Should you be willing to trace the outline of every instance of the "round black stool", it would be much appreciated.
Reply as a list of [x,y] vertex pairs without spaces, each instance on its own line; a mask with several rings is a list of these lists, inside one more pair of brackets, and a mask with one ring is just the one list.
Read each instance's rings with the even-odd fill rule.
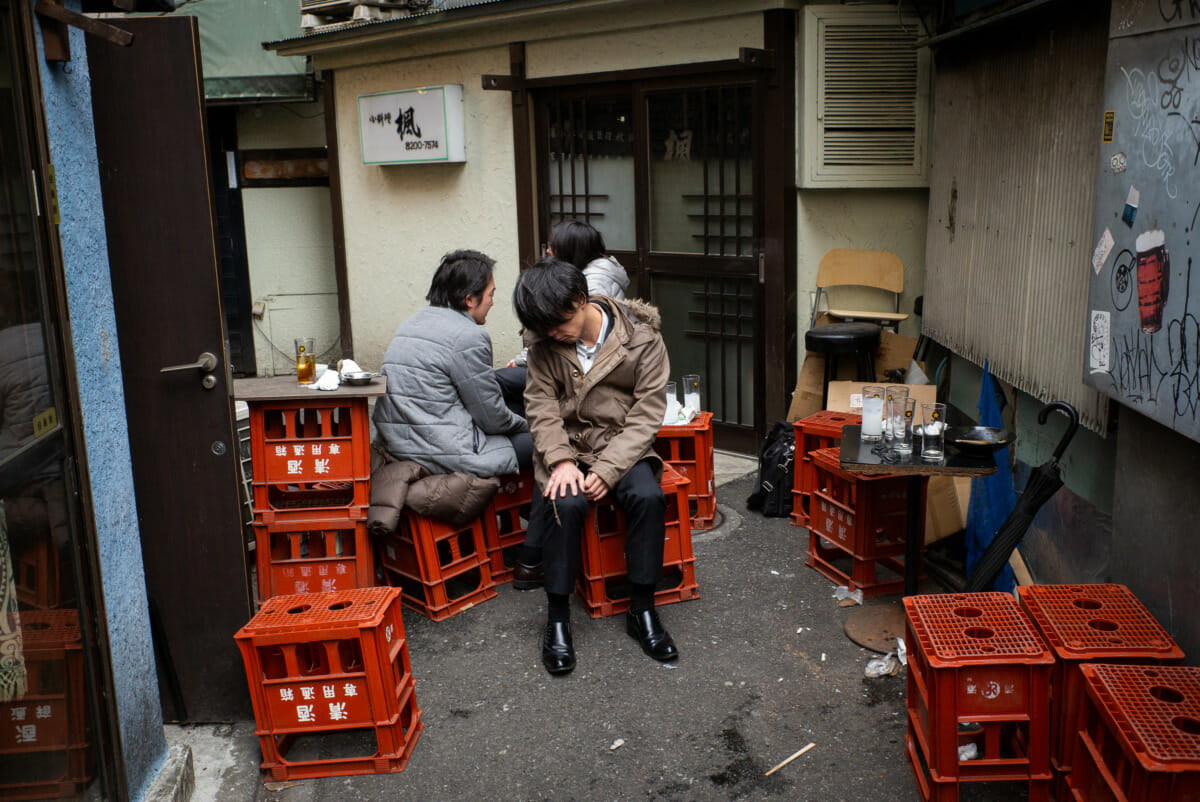
[[880,345],[881,327],[875,323],[857,322],[842,322],[829,324],[810,329],[805,336],[807,350],[824,355],[825,362],[822,410],[828,404],[828,384],[837,377],[837,361],[839,356],[845,354],[855,354],[857,363],[857,380],[872,382],[876,380],[873,357],[874,352]]

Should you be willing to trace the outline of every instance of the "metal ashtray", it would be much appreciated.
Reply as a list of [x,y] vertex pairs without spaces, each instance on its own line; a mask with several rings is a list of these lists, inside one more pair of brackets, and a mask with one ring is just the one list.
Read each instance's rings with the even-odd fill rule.
[[947,428],[945,432],[945,441],[963,453],[980,456],[986,456],[1010,445],[1016,440],[1015,436],[1000,428],[979,426],[953,426]]
[[371,372],[351,372],[345,374],[341,377],[341,381],[346,384],[354,386],[362,386],[370,384],[379,375]]

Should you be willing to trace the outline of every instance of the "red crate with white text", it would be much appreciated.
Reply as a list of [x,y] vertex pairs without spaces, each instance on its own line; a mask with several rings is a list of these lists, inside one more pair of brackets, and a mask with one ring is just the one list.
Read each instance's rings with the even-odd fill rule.
[[499,477],[501,485],[482,515],[487,553],[493,583],[500,584],[511,581],[517,550],[523,543],[527,529],[532,499],[535,488],[532,469]]
[[1087,701],[1072,756],[1072,769],[1066,780],[1076,802],[1192,802],[1200,798],[1200,668],[1192,666],[1153,666],[1098,664],[1079,665]]
[[83,791],[92,776],[90,744],[87,740],[86,706],[82,644],[77,609],[23,610],[19,613],[21,649],[26,675],[26,690],[20,697],[0,703],[0,800],[72,798]]
[[[266,601],[259,611],[235,636],[245,666],[263,757],[262,766],[275,781],[333,776],[398,772],[404,769],[423,726],[416,702],[398,589],[383,587],[276,597]],[[308,759],[288,758],[299,738],[341,743],[353,735],[363,736],[357,753]]]
[[[592,618],[599,618],[620,613],[628,610],[630,593],[625,552],[626,524],[625,515],[611,497],[591,505],[583,526],[582,562],[575,592]],[[695,577],[687,494],[688,481],[668,465],[665,469],[660,484],[666,499],[663,575],[655,594],[655,603],[659,605],[693,599],[699,596]]]
[[793,423],[795,446],[793,487],[793,510],[790,523],[797,526],[807,526],[808,522],[812,491],[816,480],[815,470],[812,463],[811,452],[840,446],[842,428],[846,425],[860,425],[862,416],[858,414],[823,410]]
[[[964,782],[1020,781],[1028,784],[1029,800],[1048,800],[1052,776],[1049,755],[1050,716],[1049,701],[1050,674],[1056,660],[1011,595],[992,592],[905,596],[908,689],[906,703],[910,736],[915,744],[916,759],[910,754],[919,787],[928,779],[936,787],[924,797],[942,799],[952,792],[946,786]],[[973,743],[975,755],[961,759],[959,748]]]
[[370,587],[375,584],[373,550],[365,522],[334,523],[319,520],[254,525],[257,576],[260,602],[274,596]]
[[1058,659],[1051,677],[1052,721],[1051,759],[1055,769],[1068,773],[1077,733],[1082,726],[1086,698],[1079,666],[1084,663],[1157,664],[1182,663],[1183,651],[1126,586],[1116,584],[1018,586],[1016,590],[1021,607]]
[[692,530],[710,530],[714,524],[716,508],[715,478],[713,444],[712,412],[702,411],[689,423],[661,426],[653,448],[664,461],[689,481],[688,495],[690,522]]
[[404,605],[436,621],[443,620],[497,596],[492,578],[482,519],[476,519],[461,528],[420,515],[408,508],[402,512],[397,531],[379,539],[380,559],[390,584],[402,590]]
[[[903,588],[904,565],[902,559],[906,545],[909,483],[907,477],[851,474],[839,466],[840,447],[813,451],[810,455],[815,479],[808,521],[810,539],[806,563],[838,585],[845,585],[851,590],[861,589],[868,598],[895,592]],[[922,482],[918,531],[923,531],[925,482]]]

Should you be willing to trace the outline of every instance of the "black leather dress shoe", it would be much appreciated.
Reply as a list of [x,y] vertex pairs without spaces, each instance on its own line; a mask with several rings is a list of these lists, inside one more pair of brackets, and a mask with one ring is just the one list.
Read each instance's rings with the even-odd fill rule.
[[542,649],[542,660],[547,671],[552,675],[565,674],[573,670],[576,664],[575,655],[569,622],[559,622],[551,621],[546,624],[543,636]]
[[544,586],[544,570],[543,565],[529,566],[517,562],[513,569],[513,587],[518,590],[529,590]]
[[635,613],[631,611],[626,613],[626,630],[629,635],[637,640],[645,653],[656,660],[667,661],[677,659],[679,654],[670,635],[661,623],[654,608]]

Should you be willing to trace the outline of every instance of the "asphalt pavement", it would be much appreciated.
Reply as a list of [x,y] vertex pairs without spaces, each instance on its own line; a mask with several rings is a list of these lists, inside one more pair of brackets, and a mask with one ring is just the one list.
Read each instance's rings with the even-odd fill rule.
[[[745,510],[755,465],[747,459],[718,454],[718,527],[692,534],[699,598],[658,608],[682,655],[676,664],[657,664],[624,631],[621,616],[592,620],[574,599],[571,617],[579,667],[569,675],[551,678],[540,665],[539,635],[545,618],[545,594],[502,586],[497,597],[439,623],[405,609],[404,620],[423,729],[404,772],[272,783],[259,769],[261,757],[253,723],[167,727],[168,741],[192,748],[196,802],[350,800],[849,800],[915,802],[921,799],[905,756],[905,678],[903,668],[896,676],[865,677],[866,662],[878,655],[851,642],[841,629],[849,608],[839,607],[832,583],[805,565],[807,530]],[[1004,783],[964,788],[963,800],[1010,800],[1026,796],[1019,785]],[[768,771],[811,742],[813,748],[769,776]]]

